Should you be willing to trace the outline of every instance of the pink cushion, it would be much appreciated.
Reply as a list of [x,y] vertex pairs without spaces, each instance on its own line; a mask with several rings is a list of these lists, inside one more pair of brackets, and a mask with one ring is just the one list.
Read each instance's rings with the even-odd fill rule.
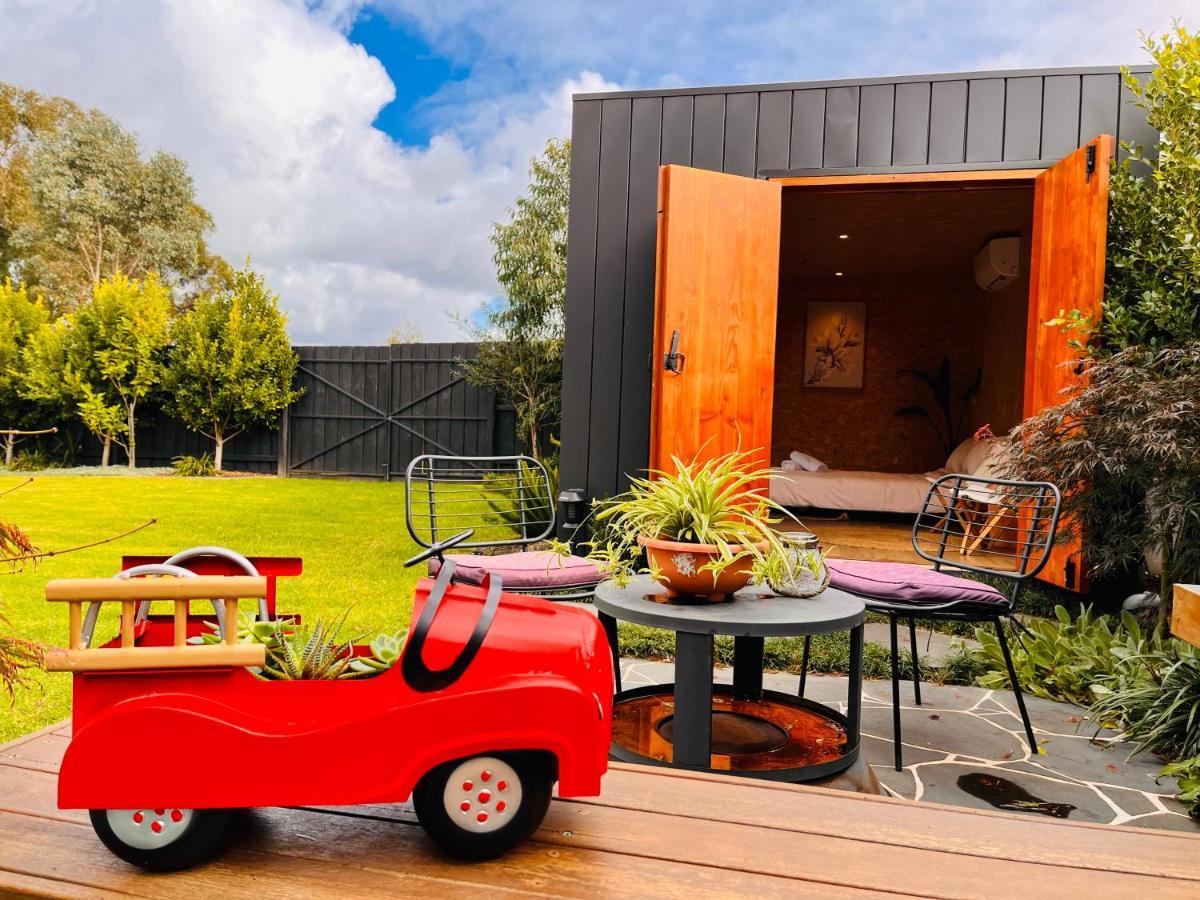
[[[500,574],[504,587],[519,590],[556,589],[598,583],[603,577],[599,569],[591,560],[577,556],[561,557],[551,551],[524,551],[492,556],[471,554],[447,554],[456,564],[455,578],[466,583],[480,584],[488,571]],[[435,575],[440,569],[440,562],[435,558],[429,560],[429,575]]]
[[916,565],[900,563],[850,560],[830,560],[827,564],[830,574],[830,586],[867,598],[894,603],[930,604],[969,603],[1008,606],[1009,598],[990,585]]

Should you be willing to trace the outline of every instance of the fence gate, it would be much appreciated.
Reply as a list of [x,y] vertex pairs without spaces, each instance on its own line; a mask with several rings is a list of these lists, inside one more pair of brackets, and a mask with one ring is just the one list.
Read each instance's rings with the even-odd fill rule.
[[334,475],[383,478],[400,477],[411,459],[425,452],[475,456],[511,452],[514,441],[511,411],[499,406],[493,393],[467,384],[455,371],[454,360],[474,357],[476,345],[464,343],[296,347],[300,359],[296,382],[306,393],[285,415],[280,436],[280,475]]

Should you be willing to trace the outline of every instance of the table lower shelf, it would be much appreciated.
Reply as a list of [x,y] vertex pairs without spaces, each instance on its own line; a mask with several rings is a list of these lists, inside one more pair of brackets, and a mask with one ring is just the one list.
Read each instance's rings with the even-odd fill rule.
[[[713,685],[712,730],[709,771],[788,782],[799,782],[827,777],[847,769],[857,758],[859,750],[857,739],[849,746],[847,719],[839,712],[822,704],[774,691],[762,690],[760,699],[737,699],[729,685]],[[620,761],[665,766],[673,766],[674,684],[657,684],[620,692],[614,699],[612,756]]]

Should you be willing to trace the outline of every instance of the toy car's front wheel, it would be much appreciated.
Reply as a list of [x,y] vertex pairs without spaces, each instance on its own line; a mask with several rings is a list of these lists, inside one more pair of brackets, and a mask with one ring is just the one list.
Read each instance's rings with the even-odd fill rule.
[[90,810],[90,818],[94,829],[105,846],[118,857],[132,864],[151,871],[172,871],[197,865],[213,856],[220,848],[227,829],[230,813],[226,810],[161,808],[156,809]]
[[501,855],[529,836],[541,824],[549,805],[554,777],[552,759],[546,754],[527,752],[498,753],[450,761],[425,774],[413,792],[413,802],[420,823],[441,848],[457,856],[469,859],[488,859]]

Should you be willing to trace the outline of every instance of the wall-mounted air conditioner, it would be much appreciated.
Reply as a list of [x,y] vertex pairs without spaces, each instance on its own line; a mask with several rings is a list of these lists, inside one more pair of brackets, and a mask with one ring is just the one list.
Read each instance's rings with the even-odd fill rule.
[[994,292],[1001,290],[1015,280],[1019,273],[1019,260],[1020,242],[1018,236],[995,238],[987,242],[975,258],[974,265],[975,282],[984,290]]

